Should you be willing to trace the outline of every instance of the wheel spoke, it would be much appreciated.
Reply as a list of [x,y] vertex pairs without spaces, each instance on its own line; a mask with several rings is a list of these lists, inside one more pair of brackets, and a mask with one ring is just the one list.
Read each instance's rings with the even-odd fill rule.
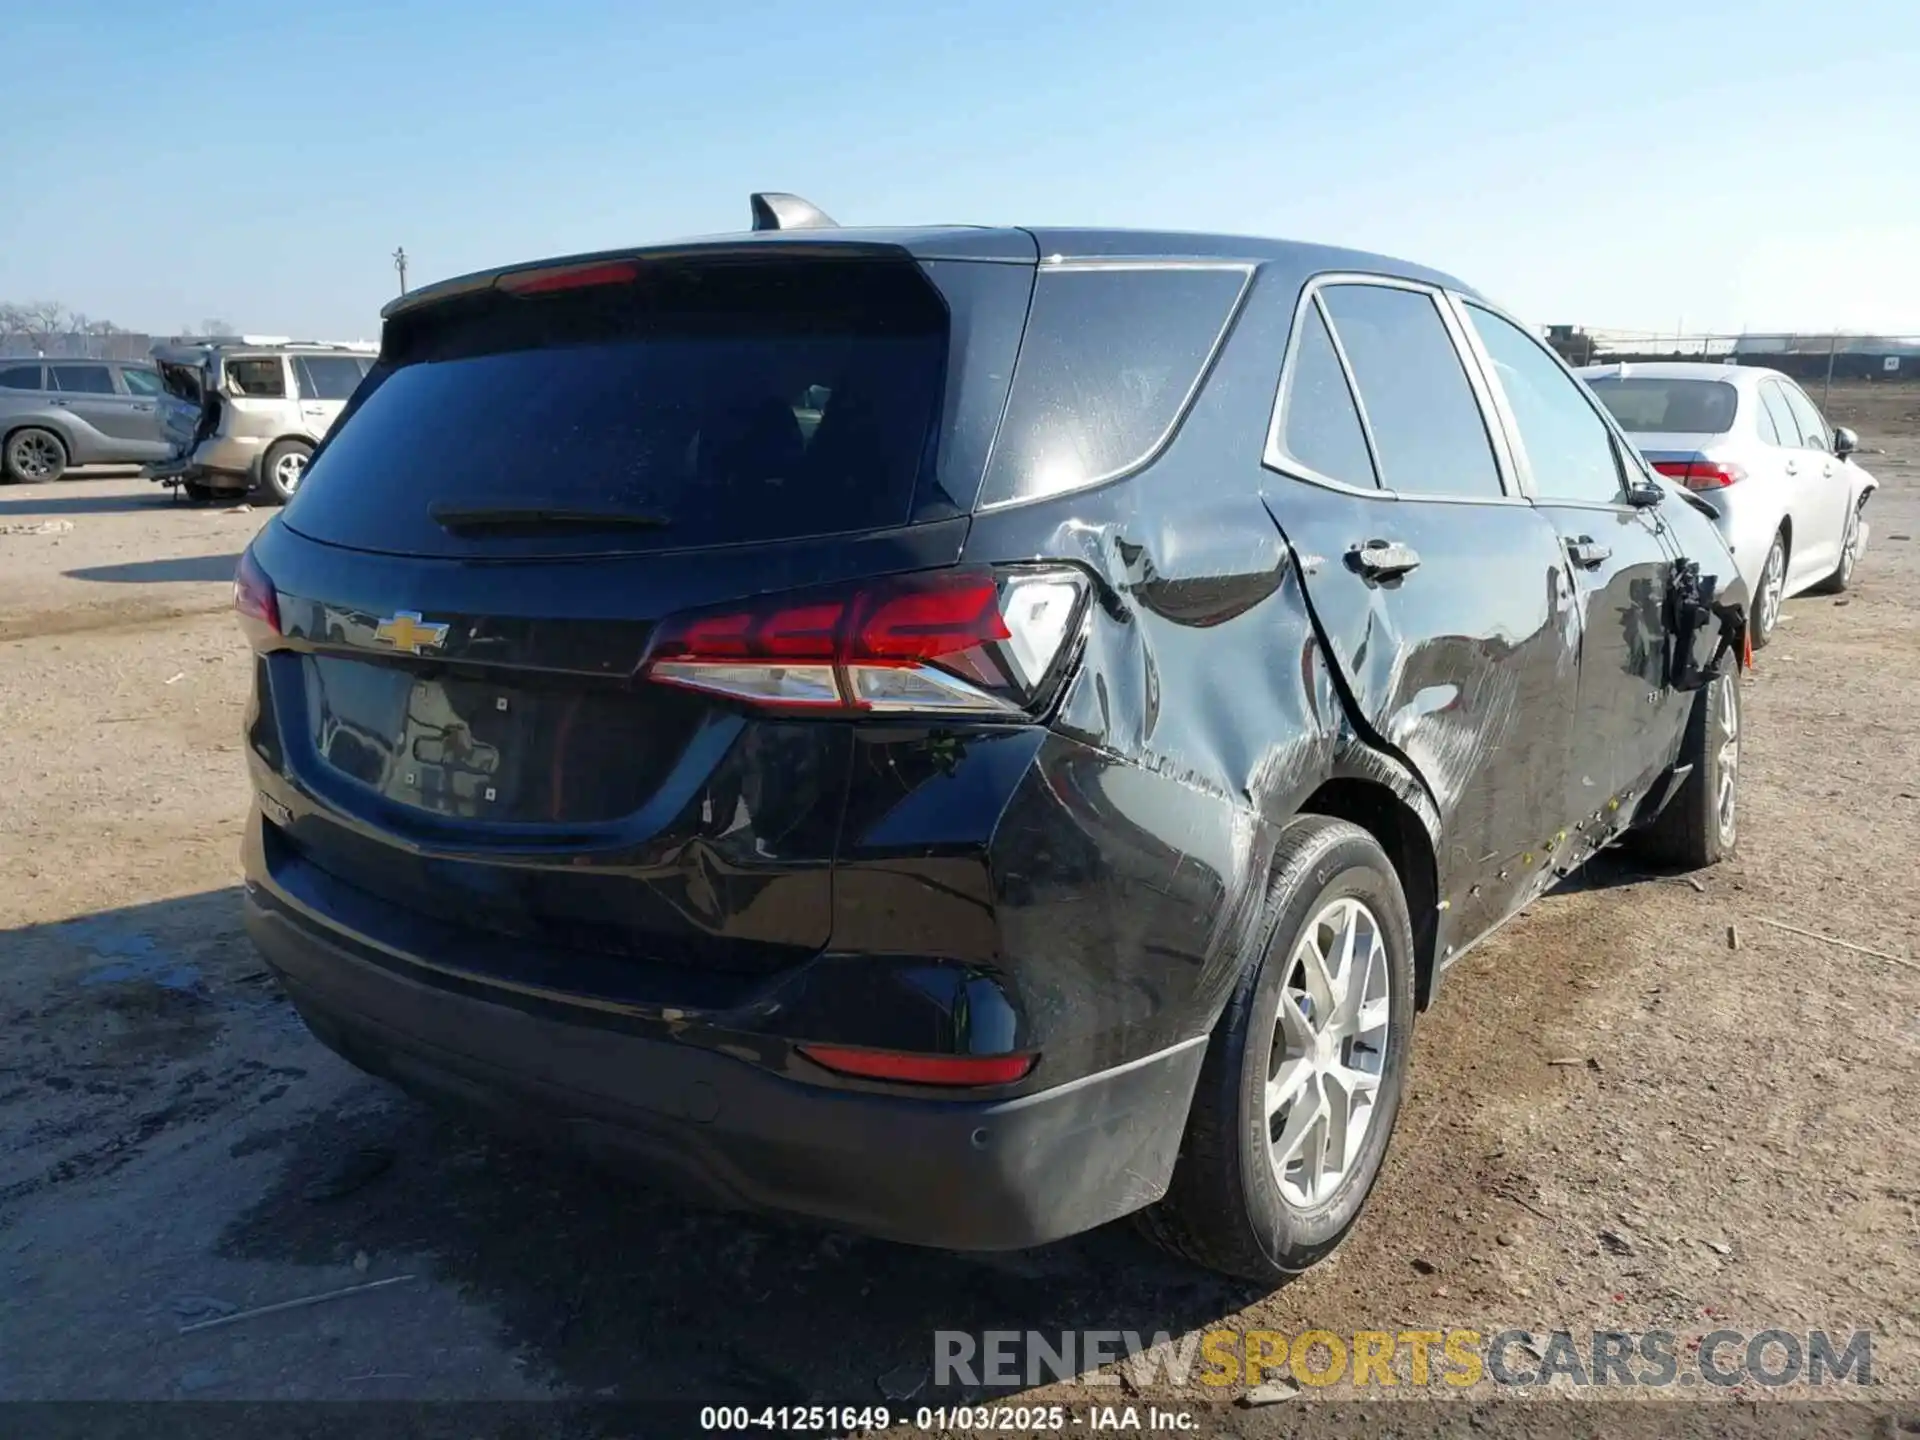
[[1312,1059],[1304,1057],[1285,1060],[1266,1085],[1265,1112],[1269,1120],[1302,1092],[1314,1075],[1315,1069]]
[[1279,1134],[1273,1141],[1273,1153],[1276,1164],[1282,1170],[1297,1157],[1312,1128],[1326,1116],[1326,1101],[1318,1076],[1310,1076],[1307,1088],[1295,1101]]

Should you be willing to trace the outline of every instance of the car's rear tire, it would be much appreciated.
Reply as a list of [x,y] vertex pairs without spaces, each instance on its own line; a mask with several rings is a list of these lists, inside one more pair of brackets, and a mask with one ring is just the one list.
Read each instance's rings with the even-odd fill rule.
[[291,500],[303,478],[307,464],[312,454],[312,446],[303,441],[281,440],[269,449],[261,464],[259,488],[263,498],[282,505]]
[[1865,502],[1864,497],[1850,512],[1843,535],[1840,560],[1835,570],[1815,588],[1820,594],[1840,594],[1848,590],[1858,558],[1860,533]]
[[55,432],[30,425],[8,434],[0,460],[0,473],[9,481],[16,483],[45,483],[58,480],[69,464],[69,455],[64,442]]
[[1789,547],[1784,527],[1773,537],[1755,593],[1750,626],[1752,649],[1759,650],[1769,642],[1777,626],[1785,597],[1786,568],[1789,556]]
[[[1397,1115],[1410,1047],[1414,1004],[1413,942],[1404,891],[1390,861],[1369,833],[1346,821],[1307,815],[1280,836],[1256,948],[1211,1036],[1168,1193],[1138,1218],[1143,1231],[1161,1247],[1209,1269],[1270,1286],[1309,1267],[1334,1250],[1352,1226],[1378,1174]],[[1312,956],[1332,945],[1333,965],[1314,970]]]
[[1654,819],[1635,837],[1634,848],[1649,861],[1689,869],[1709,867],[1731,856],[1737,843],[1739,752],[1742,735],[1741,694],[1737,668],[1730,668],[1696,693],[1678,763],[1693,766],[1686,780]]

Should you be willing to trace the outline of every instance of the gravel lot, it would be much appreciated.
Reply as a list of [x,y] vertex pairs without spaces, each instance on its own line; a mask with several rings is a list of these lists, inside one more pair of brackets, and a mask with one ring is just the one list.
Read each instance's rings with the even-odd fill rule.
[[[356,1073],[307,1038],[239,932],[237,844],[247,793],[238,736],[248,660],[225,606],[233,559],[267,513],[190,507],[127,475],[0,489],[0,1255],[0,1398],[525,1398],[605,1395],[741,1403],[876,1403],[929,1368],[934,1329],[1444,1329],[1872,1330],[1878,1395],[1920,1415],[1920,894],[1920,387],[1836,390],[1831,418],[1858,427],[1883,486],[1852,595],[1796,599],[1748,687],[1741,854],[1695,884],[1607,862],[1537,905],[1457,967],[1417,1037],[1413,1082],[1386,1174],[1358,1230],[1334,1262],[1268,1296],[1168,1264],[1121,1226],[1029,1255],[959,1258],[674,1206],[562,1158],[526,1151],[461,1126]],[[353,1298],[182,1335],[184,1323],[386,1277],[411,1277]],[[1741,1406],[1663,1405],[1661,1433],[1711,1433]],[[1772,919],[1902,958],[1885,960],[1769,927]]]

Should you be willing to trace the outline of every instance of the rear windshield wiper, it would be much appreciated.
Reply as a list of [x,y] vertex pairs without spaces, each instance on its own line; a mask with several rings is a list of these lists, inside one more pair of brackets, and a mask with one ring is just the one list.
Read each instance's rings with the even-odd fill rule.
[[477,507],[432,504],[428,513],[437,524],[451,533],[500,532],[536,533],[550,531],[628,528],[655,529],[667,527],[671,523],[665,515],[633,510],[606,510],[544,505]]

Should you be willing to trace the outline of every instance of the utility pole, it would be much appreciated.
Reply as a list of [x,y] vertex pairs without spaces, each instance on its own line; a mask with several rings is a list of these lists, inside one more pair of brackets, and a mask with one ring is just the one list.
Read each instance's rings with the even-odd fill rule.
[[1823,389],[1822,412],[1826,413],[1830,396],[1838,334],[1832,334],[1829,338],[1829,351],[1827,362],[1825,383]]
[[403,247],[398,247],[393,253],[391,258],[399,276],[399,291],[403,297],[407,292],[407,275],[408,259]]

